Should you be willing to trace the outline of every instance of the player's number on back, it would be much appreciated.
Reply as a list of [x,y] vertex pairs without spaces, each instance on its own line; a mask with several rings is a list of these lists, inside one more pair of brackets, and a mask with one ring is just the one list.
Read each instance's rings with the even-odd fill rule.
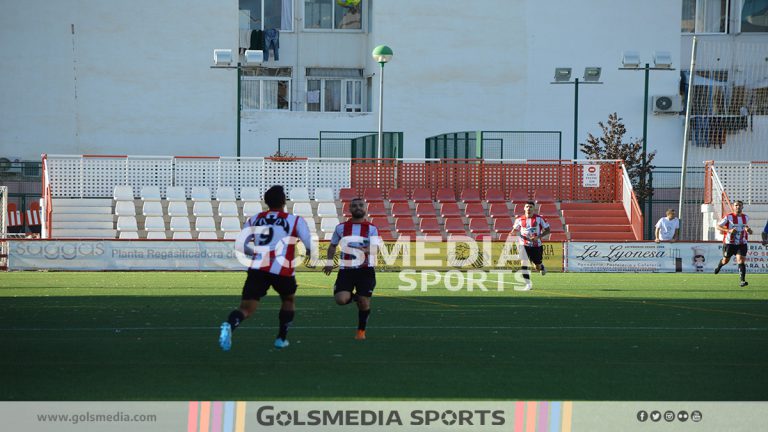
[[262,246],[269,245],[272,240],[273,236],[273,228],[270,226],[266,226],[263,230],[258,236],[255,241],[258,246]]

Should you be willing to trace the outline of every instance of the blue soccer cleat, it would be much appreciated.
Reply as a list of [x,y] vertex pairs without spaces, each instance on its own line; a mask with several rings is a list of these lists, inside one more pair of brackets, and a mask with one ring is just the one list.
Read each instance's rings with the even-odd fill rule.
[[288,340],[286,339],[276,338],[276,339],[274,343],[275,348],[281,349],[289,346],[290,344]]
[[231,326],[228,322],[224,322],[220,327],[219,343],[223,351],[229,351],[231,347],[231,343],[232,331]]

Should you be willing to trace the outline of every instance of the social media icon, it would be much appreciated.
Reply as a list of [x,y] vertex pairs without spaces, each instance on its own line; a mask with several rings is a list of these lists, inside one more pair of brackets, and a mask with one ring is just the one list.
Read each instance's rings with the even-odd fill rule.
[[661,420],[661,413],[658,411],[652,411],[650,414],[650,418],[653,422],[657,422]]
[[701,421],[703,417],[701,412],[697,410],[691,412],[691,420],[695,422],[699,422]]
[[676,416],[674,412],[672,411],[667,411],[664,413],[664,417],[665,421],[670,422],[674,421],[674,420]]
[[646,411],[640,410],[642,411],[638,411],[637,416],[636,415],[638,421],[643,422],[647,421],[648,417],[648,413]]
[[689,418],[689,414],[685,411],[679,411],[677,415],[678,419],[680,422],[684,422],[688,420]]

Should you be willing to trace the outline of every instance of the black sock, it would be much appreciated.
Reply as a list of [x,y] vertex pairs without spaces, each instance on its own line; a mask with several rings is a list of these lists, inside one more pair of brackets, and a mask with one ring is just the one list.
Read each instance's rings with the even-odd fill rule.
[[227,320],[227,321],[231,326],[232,330],[236,329],[241,323],[245,318],[244,314],[238,308],[237,310],[233,310],[230,314]]
[[523,277],[526,281],[526,282],[530,280],[530,274],[529,267],[527,266],[522,266]]
[[717,268],[720,269],[725,265],[723,264],[721,260],[718,264]]
[[290,326],[293,320],[295,312],[281,309],[279,312],[279,321],[280,325],[279,329],[278,338],[285,340],[287,336],[288,327]]
[[738,267],[740,275],[740,280],[743,281],[745,280],[746,271],[746,267],[745,263],[740,263],[742,264],[738,264]]
[[365,330],[366,328],[368,318],[370,314],[370,309],[366,310],[359,310],[358,313],[358,330]]

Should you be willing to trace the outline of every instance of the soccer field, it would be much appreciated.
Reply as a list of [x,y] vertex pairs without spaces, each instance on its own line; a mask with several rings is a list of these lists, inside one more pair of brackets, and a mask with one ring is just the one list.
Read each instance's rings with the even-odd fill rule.
[[280,299],[271,291],[256,314],[234,333],[232,351],[223,353],[217,344],[218,326],[237,304],[245,273],[26,273],[0,273],[0,335],[3,354],[0,358],[0,400],[142,400],[425,399],[626,400],[768,400],[768,275],[748,275],[749,287],[738,288],[738,275],[684,274],[562,274],[535,275],[533,292],[503,291],[448,291],[444,286],[432,287],[426,292],[397,290],[402,283],[396,273],[379,273],[366,341],[354,341],[357,316],[354,306],[337,307],[332,298],[333,278],[317,273],[298,273],[297,315],[289,334],[291,347],[280,351],[273,348]]

